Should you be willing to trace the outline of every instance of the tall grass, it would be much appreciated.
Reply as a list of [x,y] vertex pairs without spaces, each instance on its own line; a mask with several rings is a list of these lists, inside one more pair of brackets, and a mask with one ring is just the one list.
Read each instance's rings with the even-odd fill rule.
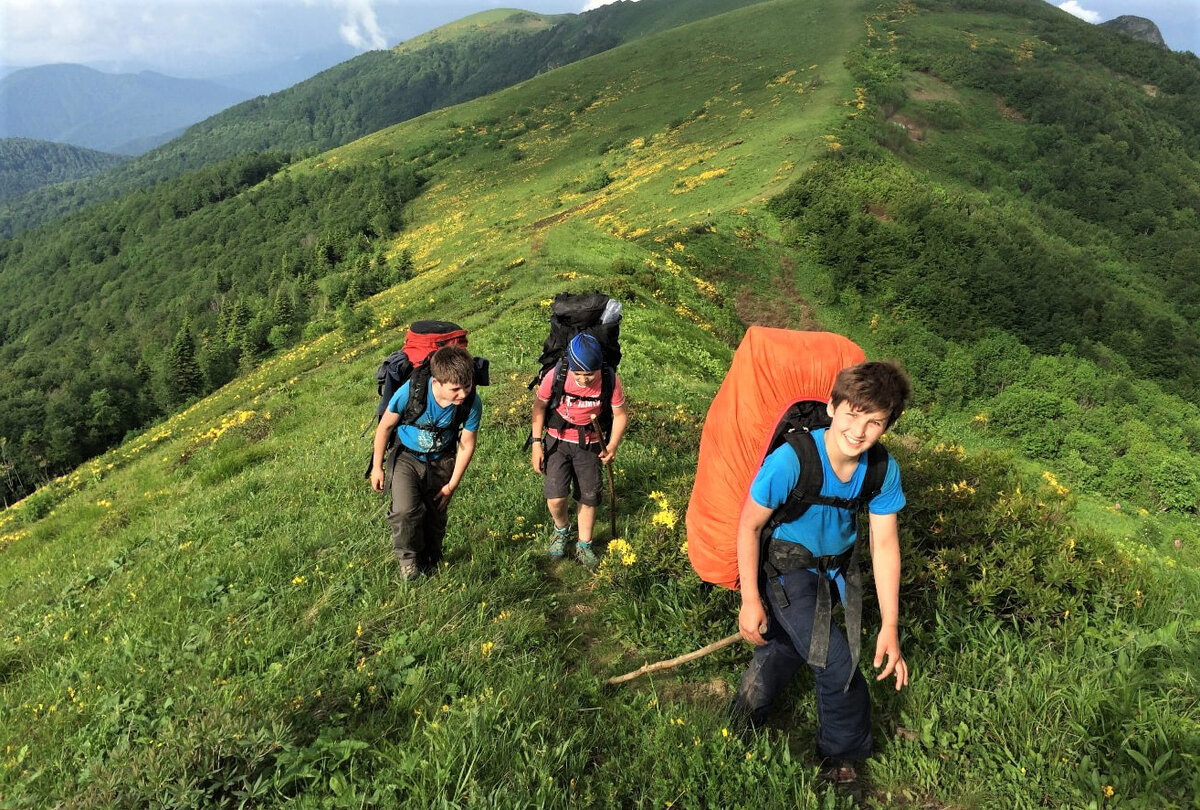
[[[877,755],[860,795],[840,795],[818,782],[809,746],[816,720],[803,678],[766,732],[746,741],[728,729],[724,708],[749,651],[739,647],[615,690],[603,678],[698,647],[732,630],[734,596],[707,592],[687,567],[682,527],[702,418],[747,320],[846,325],[838,309],[813,310],[803,294],[807,257],[779,245],[758,202],[827,146],[821,136],[854,96],[839,62],[862,19],[847,5],[776,0],[546,76],[525,86],[382,133],[313,162],[366,161],[440,138],[452,141],[398,246],[417,256],[419,275],[363,305],[358,322],[287,353],[0,514],[0,805],[7,807],[470,806],[711,807],[987,807],[1186,806],[1197,795],[1196,560],[1072,524],[1073,495],[1001,455],[945,443],[919,414],[902,421],[888,443],[902,462],[911,507],[904,516],[904,636],[914,684],[901,694],[875,687]],[[400,583],[391,562],[382,502],[363,481],[375,394],[371,374],[410,320],[452,318],[471,329],[471,349],[493,361],[478,454],[452,504],[446,564],[436,577]],[[543,556],[548,524],[539,481],[520,446],[527,430],[532,375],[554,292],[602,288],[625,300],[623,373],[633,425],[614,467],[619,537],[595,573]],[[524,121],[507,158],[472,137]],[[597,192],[577,190],[598,163],[613,180]],[[611,540],[602,510],[599,540]]]

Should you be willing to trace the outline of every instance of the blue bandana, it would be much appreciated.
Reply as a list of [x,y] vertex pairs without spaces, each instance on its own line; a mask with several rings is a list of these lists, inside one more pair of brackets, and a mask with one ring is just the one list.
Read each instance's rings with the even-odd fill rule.
[[599,342],[593,335],[582,333],[575,336],[568,345],[567,356],[569,369],[575,371],[595,371],[601,368],[603,353]]

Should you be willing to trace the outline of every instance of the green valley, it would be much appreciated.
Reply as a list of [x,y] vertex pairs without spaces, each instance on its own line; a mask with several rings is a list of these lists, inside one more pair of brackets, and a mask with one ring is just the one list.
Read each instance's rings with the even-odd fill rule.
[[[8,494],[32,492],[0,513],[0,807],[98,807],[1190,807],[1200,793],[1198,444],[1191,266],[1200,175],[1200,127],[1187,100],[1200,78],[1195,57],[1148,50],[1036,2],[770,0],[671,25],[670,3],[616,3],[632,29],[640,7],[661,30],[460,105],[438,109],[320,154],[246,153],[0,243],[4,421],[55,402],[55,433],[4,432],[0,454]],[[604,679],[715,642],[736,628],[736,595],[704,588],[688,565],[684,521],[704,414],[747,324],[837,330],[912,372],[918,399],[884,440],[903,470],[901,631],[914,680],[903,693],[873,682],[875,755],[858,790],[840,793],[817,778],[810,676],[764,732],[743,738],[730,728],[726,705],[750,654],[743,644],[616,688]],[[376,395],[372,373],[413,320],[452,319],[470,330],[471,350],[492,360],[477,455],[451,508],[446,565],[434,578],[398,581],[381,503],[363,478]],[[632,425],[614,467],[620,549],[604,556],[596,572],[545,559],[546,505],[525,451],[533,375],[554,294],[601,289],[625,302],[621,360]],[[50,436],[67,453],[87,432],[141,406],[146,421],[121,426],[95,458],[49,471]],[[15,463],[23,442],[48,463]]]

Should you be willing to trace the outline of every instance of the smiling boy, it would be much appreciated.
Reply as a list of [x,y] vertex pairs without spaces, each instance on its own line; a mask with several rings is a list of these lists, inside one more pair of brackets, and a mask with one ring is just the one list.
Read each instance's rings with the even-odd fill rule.
[[[816,745],[827,779],[849,783],[857,778],[855,763],[872,752],[869,693],[866,682],[857,667],[857,636],[861,619],[861,598],[855,548],[857,533],[855,510],[873,456],[886,465],[878,491],[868,501],[871,557],[882,624],[877,640],[873,666],[883,668],[875,680],[894,676],[897,691],[909,682],[898,636],[900,561],[897,513],[906,505],[897,464],[876,442],[902,413],[912,389],[905,372],[892,363],[868,362],[844,369],[837,377],[827,409],[831,426],[810,432],[815,453],[808,456],[822,467],[821,496],[793,520],[777,523],[773,518],[800,482],[802,462],[797,449],[787,442],[767,456],[752,484],[738,523],[737,551],[742,600],[738,625],[743,638],[758,646],[734,700],[734,718],[755,727],[762,725],[772,704],[803,663],[808,663],[816,678],[818,729]],[[850,637],[833,622],[828,589],[834,583],[845,608]]]
[[[370,484],[379,493],[390,482],[391,502],[388,517],[401,578],[407,580],[435,571],[442,556],[448,506],[474,454],[483,405],[474,388],[474,358],[461,346],[445,346],[430,354],[424,409],[407,424],[402,418],[418,375],[427,373],[420,368],[393,396],[382,416],[375,433]],[[397,438],[385,470],[384,457],[391,432]]]

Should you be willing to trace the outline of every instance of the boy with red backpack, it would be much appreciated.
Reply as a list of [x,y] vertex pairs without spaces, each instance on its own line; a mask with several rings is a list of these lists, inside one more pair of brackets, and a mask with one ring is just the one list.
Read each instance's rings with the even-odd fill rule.
[[430,354],[427,362],[417,366],[386,404],[375,433],[369,478],[372,488],[379,493],[390,483],[391,501],[388,517],[401,578],[409,581],[425,573],[433,573],[441,559],[447,523],[447,508],[473,456],[483,407],[475,388],[478,363],[462,345],[445,345]]
[[582,331],[571,339],[563,359],[564,369],[543,376],[537,390],[532,410],[531,441],[531,465],[535,471],[545,476],[543,492],[555,526],[547,552],[551,558],[560,559],[564,556],[570,531],[569,496],[574,485],[578,498],[576,559],[588,567],[594,567],[598,560],[591,544],[596,513],[603,487],[603,467],[612,463],[628,424],[623,388],[615,371],[606,365],[600,341],[592,335]]
[[[764,722],[773,702],[804,662],[815,674],[819,728],[816,743],[826,778],[843,784],[857,779],[855,764],[872,752],[870,705],[867,683],[857,668],[861,610],[861,575],[858,571],[855,512],[863,505],[869,511],[870,547],[882,626],[876,644],[874,667],[884,666],[876,681],[894,674],[897,691],[908,684],[908,669],[901,652],[898,634],[900,559],[897,514],[906,503],[896,463],[877,442],[903,411],[912,389],[904,371],[890,363],[866,362],[845,368],[837,375],[826,411],[831,421],[827,428],[799,431],[767,456],[754,478],[737,524],[737,564],[742,598],[738,621],[741,635],[757,647],[732,704],[736,720],[757,728]],[[788,513],[785,508],[796,500],[805,464],[821,468],[820,495],[802,494],[803,507]],[[830,588],[835,585],[846,612],[846,633],[833,622]]]

